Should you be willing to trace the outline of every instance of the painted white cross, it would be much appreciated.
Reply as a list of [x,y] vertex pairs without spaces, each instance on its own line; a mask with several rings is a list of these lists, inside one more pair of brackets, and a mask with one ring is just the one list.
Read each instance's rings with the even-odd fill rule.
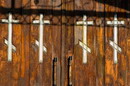
[[117,38],[118,34],[118,25],[124,25],[126,23],[123,21],[118,21],[117,16],[117,14],[115,14],[114,19],[114,21],[107,21],[107,24],[110,25],[114,25],[114,30],[113,28],[114,36],[114,41],[110,41],[110,45],[113,47],[114,51],[113,55],[114,53],[114,62],[115,64],[118,63],[118,56],[117,51],[121,52],[122,50],[118,45],[118,36]]
[[93,21],[87,21],[87,16],[85,14],[83,17],[83,21],[79,21],[75,23],[78,25],[83,25],[83,44],[80,40],[79,43],[79,44],[83,49],[83,63],[85,63],[86,65],[87,61],[87,52],[91,53],[91,49],[87,47],[87,26],[89,25],[93,25]]
[[9,17],[7,21],[7,19],[2,19],[3,24],[4,23],[8,23],[8,42],[6,39],[5,42],[8,46],[8,61],[12,61],[12,49],[16,50],[15,46],[13,46],[12,41],[12,23],[18,23],[20,21],[18,20],[14,20],[12,19],[12,15],[13,14],[9,13]]
[[37,46],[38,44],[39,48],[39,62],[42,63],[43,61],[43,51],[47,52],[47,50],[43,45],[43,40],[44,28],[44,24],[50,24],[50,21],[48,20],[43,20],[44,17],[43,14],[40,14],[40,19],[38,20],[34,20],[33,23],[35,24],[39,24],[40,25],[39,30],[39,42],[36,40],[35,42]]

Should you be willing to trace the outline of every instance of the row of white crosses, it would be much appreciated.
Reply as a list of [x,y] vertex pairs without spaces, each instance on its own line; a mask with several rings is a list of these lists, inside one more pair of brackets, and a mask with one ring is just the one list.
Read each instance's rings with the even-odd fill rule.
[[[51,23],[47,20],[43,20],[43,16],[44,15],[40,14],[40,19],[38,20],[34,20],[33,23],[35,24],[39,24],[40,25],[39,30],[39,41],[36,40],[35,42],[37,46],[38,44],[39,48],[39,62],[42,63],[43,61],[43,51],[46,52],[47,52],[47,50],[43,45],[43,38],[44,28],[44,24],[49,24]],[[12,19],[12,15],[13,14],[9,13],[9,18],[7,19],[2,19],[3,24],[4,23],[8,23],[8,42],[5,38],[5,44],[7,44],[8,48],[8,61],[12,61],[12,49],[16,51],[16,47],[12,44],[12,23],[17,23],[20,21],[18,20],[14,20]]]
[[[83,17],[83,21],[79,21],[75,23],[78,25],[83,25],[83,42],[79,41],[79,45],[83,48],[83,63],[86,64],[87,62],[87,53],[91,53],[91,49],[87,46],[87,28],[89,25],[93,25],[93,21],[87,21],[87,17],[85,14]],[[119,21],[117,20],[117,16],[115,13],[114,20],[115,21],[107,21],[107,24],[110,25],[114,25],[114,30],[113,28],[114,35],[113,39],[114,37],[114,41],[111,41],[110,39],[110,44],[114,50],[113,55],[115,65],[118,61],[118,56],[117,51],[121,52],[122,50],[118,45],[118,25],[123,25],[126,23],[123,21]]]
[[[45,46],[43,45],[43,41],[44,25],[46,24],[50,24],[50,21],[48,20],[43,20],[44,17],[43,14],[40,14],[40,19],[38,20],[34,20],[33,22],[34,24],[38,24],[40,25],[39,28],[39,41],[36,40],[35,42],[37,46],[38,44],[39,48],[39,62],[42,63],[43,61],[43,51],[46,52],[47,52],[47,50]],[[87,17],[85,14],[83,17],[83,21],[79,21],[75,24],[79,25],[83,25],[83,42],[79,41],[79,45],[83,48],[83,63],[87,63],[87,53],[91,53],[91,49],[87,46],[87,28],[89,25],[93,25],[94,24],[93,21],[87,21]],[[114,16],[114,21],[107,21],[107,24],[110,25],[114,25],[114,41],[111,41],[110,39],[110,45],[113,47],[114,51],[114,63],[115,63],[119,62],[117,60],[117,51],[121,52],[122,51],[120,47],[116,44],[118,44],[118,36],[117,38],[118,32],[118,25],[122,24],[123,25],[126,23],[123,21],[118,21],[117,19],[117,15]],[[7,21],[7,19],[2,19],[3,24],[4,23],[8,23],[8,40],[9,41],[5,40],[5,44],[9,45],[8,46],[8,61],[12,61],[12,49],[16,51],[16,47],[12,44],[12,23],[17,23],[20,21],[18,20],[14,20],[12,19],[12,15],[13,14],[9,13],[9,17]]]

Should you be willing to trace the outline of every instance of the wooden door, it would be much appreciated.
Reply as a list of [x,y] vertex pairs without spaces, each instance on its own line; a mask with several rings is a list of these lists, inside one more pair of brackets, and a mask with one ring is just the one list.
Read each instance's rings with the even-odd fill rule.
[[[83,30],[83,26],[77,26],[75,25],[74,30],[74,44],[71,45],[74,46],[74,55],[69,54],[69,56],[66,52],[67,59],[70,61],[66,62],[66,69],[68,73],[64,73],[68,76],[65,86],[69,85],[70,86],[78,86],[76,85],[85,86],[97,86],[95,85],[104,86],[129,86],[129,35],[129,24],[128,26],[129,18],[129,9],[127,5],[128,1],[124,2],[122,0],[118,1],[112,1],[106,0],[108,1],[101,0],[85,1],[80,0],[76,0],[74,5],[75,9],[75,19],[74,24],[78,21],[82,21],[83,19],[83,15],[88,15],[88,21],[93,20],[91,21],[95,21],[93,26],[88,26],[87,36],[88,40],[87,45],[92,51],[92,52],[87,54],[88,60],[87,64],[83,64],[82,58],[83,56],[83,47],[79,45],[79,41],[83,42],[82,38]],[[117,39],[118,41],[113,47],[114,35],[115,34],[114,29],[115,25],[110,25],[110,21],[114,20],[117,15],[118,22],[122,21],[121,22],[121,24],[117,22],[117,31],[118,29],[117,35]],[[116,48],[117,46],[117,63],[114,62],[114,48]],[[66,43],[68,43],[68,47],[70,45],[66,40]],[[70,5],[66,5],[67,8]],[[74,27],[70,28],[73,29],[73,28]],[[71,35],[70,38],[72,37]]]
[[[61,16],[60,12],[57,16],[56,10],[60,10],[62,8],[60,7],[53,8],[53,6],[56,6],[61,3],[61,2],[57,0],[54,2],[50,0],[41,0],[37,3],[33,1],[32,0],[31,5],[32,15],[30,15],[31,17],[31,22],[32,22],[30,30],[30,75],[30,86],[60,86],[60,67],[61,61],[60,62],[61,52],[61,26],[60,28],[61,23],[60,18],[61,20]],[[49,24],[43,24],[43,41],[43,45],[46,49],[46,51],[43,51],[43,61],[39,61],[39,50],[40,46],[36,44],[36,40],[39,44],[40,43],[39,38],[41,33],[38,31],[42,28],[40,28],[40,24],[33,23],[33,21],[40,20],[41,16],[43,17],[42,20],[46,21],[46,20],[50,22]]]
[[[17,3],[11,2],[11,0],[5,1],[7,0],[1,0],[0,3],[0,7],[1,11],[0,18],[1,22],[0,27],[1,25],[0,29],[1,35],[0,40],[1,38],[0,43],[1,48],[0,51],[1,52],[0,59],[0,85],[3,86],[21,86],[23,85],[28,86],[29,84],[29,72],[28,74],[29,69],[28,62],[29,62],[28,57],[29,59],[28,51],[29,53],[29,33],[28,28],[23,28],[25,27],[20,24],[21,21],[20,16],[21,18],[21,13],[20,15],[14,11],[14,6],[17,9],[21,7],[22,3],[21,5],[22,1],[20,0],[18,0]],[[9,35],[8,24],[6,21],[4,24],[4,21],[2,22],[3,19],[6,19],[8,22],[9,16],[10,15],[11,15],[13,20],[18,20],[18,21],[17,25],[16,23],[12,24],[12,56],[12,60],[8,60],[8,53],[9,41],[8,37]],[[15,47],[16,49],[13,48]]]
[[[106,12],[105,19],[106,23],[105,24],[105,85],[108,86],[129,86],[128,83],[127,79],[128,73],[128,68],[127,70],[128,63],[127,65],[128,61],[127,59],[130,57],[127,55],[127,50],[128,44],[127,46],[128,38],[128,33],[129,27],[127,22],[128,19],[126,11],[128,11],[128,8],[126,3],[129,1],[123,2],[123,0],[115,1],[117,0],[112,1],[106,0],[105,3],[105,14]],[[117,18],[117,19],[120,23],[122,20],[122,24],[116,26],[114,25],[110,25],[109,26],[108,21],[112,21]],[[111,43],[116,43],[116,46],[118,46],[117,50],[114,49],[117,47],[111,46]],[[115,57],[116,53],[113,52],[117,52],[117,55]],[[117,60],[115,59],[116,57],[117,59]],[[123,23],[124,21],[124,25]],[[118,22],[117,24],[119,24]],[[117,30],[116,29],[117,26]],[[121,52],[120,50],[121,48]],[[116,33],[117,32],[117,35]],[[116,36],[118,37],[115,37]]]
[[[130,52],[130,39],[129,20],[130,10],[129,6],[130,1],[116,0],[0,0],[0,86],[62,86],[130,86],[130,60],[129,56]],[[19,23],[12,23],[12,44],[13,48],[12,57],[12,61],[8,61],[8,37],[9,33],[8,28],[8,22],[2,22],[2,19],[8,19],[10,14],[12,14],[14,20],[19,20]],[[41,46],[40,45],[40,34],[43,34],[42,38],[43,42],[42,60],[40,60],[39,54]],[[33,21],[41,19],[42,16],[42,21],[48,20],[50,22],[47,24],[41,24]],[[114,55],[115,49],[117,52],[117,59],[115,59]],[[40,29],[43,29],[43,33],[40,33]],[[115,19],[114,23],[110,22]],[[116,36],[113,35],[117,32]],[[16,49],[15,51],[14,46]]]
[[[96,74],[97,70],[96,69],[96,37],[97,32],[96,29],[94,22],[95,16],[94,18],[95,13],[94,13],[96,5],[94,1],[95,0],[76,0],[75,3],[75,8],[77,14],[79,14],[75,16],[75,20],[74,35],[74,56],[72,58],[72,71],[73,77],[72,84],[76,86],[96,86],[96,79],[97,81]],[[87,24],[78,24],[79,21],[83,21],[87,23]],[[89,25],[88,21],[89,22],[93,22],[93,23]]]

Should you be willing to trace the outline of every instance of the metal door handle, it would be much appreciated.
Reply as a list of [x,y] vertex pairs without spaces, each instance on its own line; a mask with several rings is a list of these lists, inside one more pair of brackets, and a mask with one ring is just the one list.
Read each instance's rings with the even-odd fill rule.
[[57,86],[57,58],[54,58],[53,61],[53,72],[52,79],[53,77],[53,82],[52,86]]
[[69,56],[68,61],[68,86],[72,86],[72,56]]

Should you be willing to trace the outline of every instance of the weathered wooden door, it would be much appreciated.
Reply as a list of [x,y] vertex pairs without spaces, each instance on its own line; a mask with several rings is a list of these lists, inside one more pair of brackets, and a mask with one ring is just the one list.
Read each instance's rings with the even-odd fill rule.
[[[30,85],[33,86],[60,86],[60,68],[61,48],[61,19],[61,15],[59,12],[57,16],[55,11],[52,10],[61,10],[61,7],[52,8],[54,7],[52,6],[56,6],[56,5],[61,3],[61,2],[57,0],[54,2],[53,2],[50,0],[39,0],[39,2],[32,1],[31,6],[32,12],[33,12],[31,16],[31,22],[32,22],[30,30]],[[42,47],[41,45],[40,47],[41,38],[43,40],[42,43],[43,41]],[[39,50],[41,49],[39,48],[44,47],[42,51]],[[41,57],[40,52],[44,53],[43,54]],[[43,29],[42,33],[41,30],[41,29]],[[43,36],[42,37],[42,38],[39,37]],[[40,23],[43,22],[42,24]],[[40,10],[37,10],[38,9]]]
[[130,52],[130,35],[129,24],[130,10],[129,6],[130,1],[116,0],[0,0],[0,86],[63,86],[130,86],[130,60],[129,56]]
[[[61,61],[60,57],[61,57],[61,11],[61,6],[57,7],[62,2],[58,0],[57,0],[53,2],[52,1],[44,0],[37,1],[33,0],[32,1],[28,0],[7,0],[9,1],[4,0],[0,0],[0,21],[1,19],[0,28],[0,34],[1,32],[0,41],[0,86],[52,86],[60,86],[60,70],[61,66],[60,65]],[[55,10],[59,10],[59,12],[57,16],[57,11],[52,11]],[[46,26],[46,20],[48,20],[47,23],[48,23]],[[56,6],[56,8],[53,8],[53,6]]]
[[110,85],[117,86],[130,86],[128,77],[129,71],[128,73],[129,63],[128,57],[129,59],[129,57],[127,53],[128,51],[127,52],[129,46],[128,41],[129,35],[129,27],[128,23],[129,17],[128,19],[129,14],[127,14],[128,8],[128,4],[127,4],[129,1],[118,0],[117,2],[116,0],[112,1],[106,0],[105,3],[105,35],[104,34],[105,40],[104,39],[105,47],[105,66],[105,85],[108,86],[112,86]]
[[[15,9],[20,8],[22,5],[22,1],[18,0],[17,3],[11,3],[11,0],[5,1],[7,0],[0,0],[0,12],[1,10],[0,17],[0,22],[1,20],[0,27],[0,62],[0,86],[21,86],[25,85],[28,86],[29,84],[29,53],[29,28],[28,28],[24,25],[23,25],[19,23],[23,20],[19,19],[21,18],[21,13],[20,15],[17,13],[13,11],[15,5]],[[13,8],[12,6],[13,4]],[[11,46],[13,47],[10,47]]]
[[[73,22],[74,27],[71,27],[68,31],[67,29],[66,33],[70,33],[74,35],[69,35],[69,36],[71,40],[71,44],[70,42],[68,37],[67,37],[65,42],[67,47],[66,51],[65,49],[66,56],[64,56],[66,59],[65,64],[66,64],[64,69],[67,70],[65,74],[66,76],[62,82],[66,81],[65,82],[64,85],[67,86],[129,86],[129,33],[129,9],[128,5],[130,2],[128,1],[124,2],[123,0],[116,1],[116,0],[112,1],[108,0],[77,0],[75,1],[72,0],[68,5],[67,3],[65,7],[63,7],[69,11],[66,11],[67,16],[68,16],[67,12],[71,14],[70,8],[74,10],[74,20],[73,18],[74,24]],[[69,26],[64,27],[68,29]],[[68,19],[72,20],[72,17]],[[70,3],[71,5],[73,7],[70,7]]]

